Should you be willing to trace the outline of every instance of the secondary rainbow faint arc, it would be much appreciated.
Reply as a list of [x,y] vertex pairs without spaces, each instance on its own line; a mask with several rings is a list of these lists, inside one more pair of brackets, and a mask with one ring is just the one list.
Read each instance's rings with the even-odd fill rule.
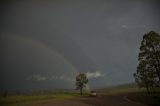
[[26,42],[32,45],[41,47],[42,48],[47,49],[47,51],[48,51],[54,55],[55,55],[64,61],[64,63],[69,64],[71,66],[72,70],[74,70],[76,74],[79,73],[79,72],[76,67],[73,66],[70,61],[69,61],[57,51],[56,51],[52,49],[46,45],[42,43],[35,40],[30,39],[26,37],[22,37],[15,35],[10,35],[6,34],[8,35],[4,34],[6,35],[1,35],[2,38],[6,38],[18,40]]

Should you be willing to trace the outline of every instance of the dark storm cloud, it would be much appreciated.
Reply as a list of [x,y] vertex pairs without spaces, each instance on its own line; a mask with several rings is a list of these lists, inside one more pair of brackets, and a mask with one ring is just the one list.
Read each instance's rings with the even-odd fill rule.
[[[27,82],[26,86],[30,87],[35,84],[41,87],[44,85],[50,88],[61,87],[65,83],[62,79],[66,78],[69,82],[74,78],[75,74],[74,71],[66,71],[69,70],[73,70],[72,68],[81,72],[86,72],[91,73],[90,75],[94,76],[104,74],[103,77],[99,77],[90,80],[90,86],[105,86],[133,82],[134,80],[132,76],[133,72],[135,72],[137,63],[138,48],[143,35],[149,31],[154,30],[160,33],[160,26],[159,21],[160,17],[158,3],[159,5],[159,0],[119,0],[121,1],[113,0],[95,0],[91,1],[87,0],[81,1],[76,0],[70,1],[57,0],[57,1],[41,1],[9,1],[2,4],[1,30],[3,37],[0,42],[4,42],[2,47],[5,51],[4,52],[3,61],[2,75],[9,77],[13,77],[16,88],[18,87],[17,80],[24,79],[21,83]],[[46,47],[45,48],[30,44],[28,41],[38,42]],[[7,85],[12,86],[10,81],[3,77],[3,82],[6,82]],[[16,40],[14,37],[29,39],[26,43],[22,40]],[[55,81],[55,86],[52,86],[51,82]],[[6,39],[6,34],[12,37]],[[34,82],[35,78],[39,80],[39,82]],[[70,77],[67,73],[73,73]],[[24,77],[31,79],[29,80],[25,80]],[[55,53],[50,54],[50,50]],[[17,75],[17,73],[21,73],[22,75]],[[50,48],[49,52],[46,48]],[[58,53],[60,57],[56,57]],[[44,83],[40,86],[40,82]],[[46,80],[51,79],[53,80]]]

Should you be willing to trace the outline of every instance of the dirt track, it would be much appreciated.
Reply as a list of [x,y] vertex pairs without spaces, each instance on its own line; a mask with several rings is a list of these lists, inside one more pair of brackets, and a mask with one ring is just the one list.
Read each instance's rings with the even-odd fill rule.
[[99,95],[101,96],[93,97],[86,97],[78,98],[70,100],[60,101],[55,102],[49,101],[51,102],[46,102],[35,104],[33,105],[36,106],[146,106],[141,104],[140,104],[129,101],[128,102],[125,98],[124,100],[124,95],[113,95],[115,96],[111,95],[113,96],[109,95]]

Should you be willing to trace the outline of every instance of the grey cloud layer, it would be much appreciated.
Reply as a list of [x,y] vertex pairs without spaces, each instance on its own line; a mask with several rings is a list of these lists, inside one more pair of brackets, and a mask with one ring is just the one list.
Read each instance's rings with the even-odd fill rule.
[[[132,82],[134,81],[132,74],[136,70],[138,50],[143,34],[147,33],[148,31],[153,30],[160,33],[160,25],[159,20],[160,18],[158,0],[121,0],[120,1],[114,0],[97,0],[93,1],[85,0],[78,1],[72,0],[67,2],[62,0],[58,1],[44,1],[40,0],[35,2],[31,1],[23,1],[5,2],[1,4],[2,8],[1,12],[2,16],[0,21],[1,25],[0,33],[3,33],[0,40],[4,44],[0,45],[3,50],[3,55],[0,55],[1,69],[0,77],[1,81],[0,83],[4,85],[4,88],[13,88],[17,89],[22,87],[18,85],[25,85],[24,82],[27,82],[26,87],[31,88],[35,84],[37,87],[54,88],[58,87],[63,88],[66,82],[55,80],[58,79],[63,79],[63,74],[67,75],[66,78],[71,79],[75,77],[78,72],[88,72],[88,76],[92,78],[89,84],[93,87],[96,86],[106,86]],[[38,82],[25,80],[27,76],[33,76],[31,78],[41,80]],[[31,43],[38,42],[42,44],[47,48],[37,46]],[[52,81],[45,80],[51,75],[54,76]],[[5,37],[6,33],[13,37]],[[25,38],[30,40],[21,40],[21,38]],[[68,84],[68,86],[73,87],[73,85]]]

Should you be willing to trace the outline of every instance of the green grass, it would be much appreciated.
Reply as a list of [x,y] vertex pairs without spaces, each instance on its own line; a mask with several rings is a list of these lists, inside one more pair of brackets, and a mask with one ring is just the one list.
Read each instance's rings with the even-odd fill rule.
[[138,91],[140,92],[129,93],[128,98],[133,101],[139,102],[140,103],[145,104],[149,106],[160,106],[160,92],[153,93],[149,95],[146,91]]
[[113,94],[113,93],[117,94],[118,93],[123,93],[126,92],[124,93],[131,92],[137,92],[139,90],[136,88],[130,88],[124,89],[120,88],[122,89],[113,89],[108,92],[109,93]]
[[156,92],[155,93],[151,93],[150,95],[147,93],[146,88],[141,88],[141,89],[134,85],[129,85],[125,86],[122,86],[112,87],[105,90],[106,89],[102,90],[106,93],[103,94],[112,95],[122,94],[120,93],[127,95],[128,99],[129,99],[133,101],[148,105],[149,106],[160,106],[160,89],[156,89]]
[[14,96],[0,97],[0,106],[23,106],[27,104],[31,104],[36,102],[48,100],[54,101],[61,100],[71,99],[72,98],[77,97],[80,95],[76,93],[55,93],[55,94],[39,95],[33,95],[27,96],[23,95],[19,96]]
[[143,89],[140,90],[137,86],[133,85],[126,85],[124,86],[119,86],[107,88],[102,90],[101,92],[103,92],[108,95],[112,95],[122,93],[128,93],[141,91],[145,90]]

